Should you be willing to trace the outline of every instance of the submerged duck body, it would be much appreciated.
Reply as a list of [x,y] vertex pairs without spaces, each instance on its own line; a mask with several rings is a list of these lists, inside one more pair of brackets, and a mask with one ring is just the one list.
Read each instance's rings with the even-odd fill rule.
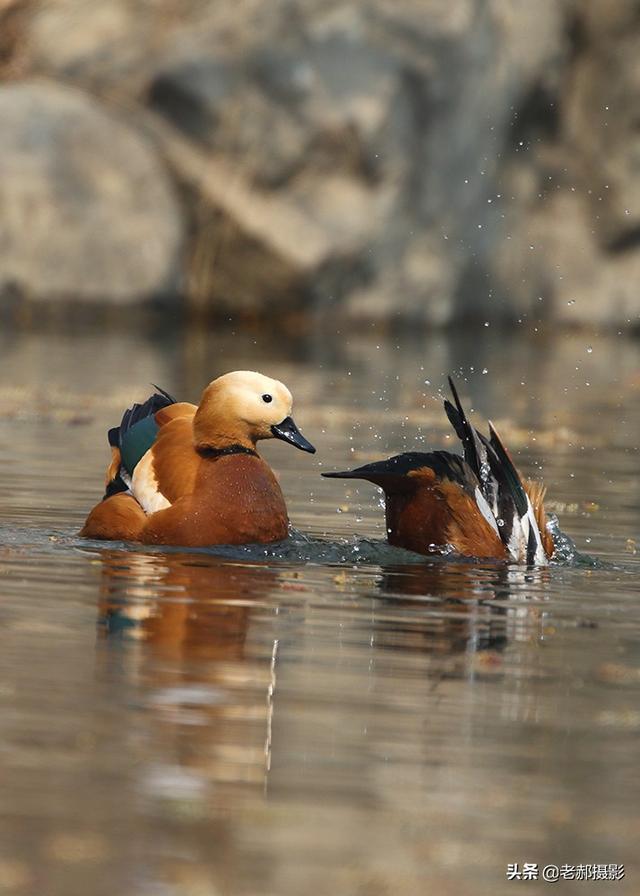
[[553,554],[554,546],[547,524],[543,501],[546,489],[540,483],[527,481],[520,476],[505,446],[490,422],[488,438],[472,427],[463,409],[453,382],[449,379],[455,404],[445,400],[445,411],[463,446],[463,456],[444,451],[406,453],[350,471],[322,474],[328,478],[366,479],[384,490],[388,541],[393,545],[424,554],[442,553],[452,549],[460,556],[503,559],[531,565],[546,565]]
[[199,405],[176,401],[161,389],[141,405],[135,405],[124,413],[120,426],[108,431],[113,459],[107,471],[105,497],[90,513],[80,534],[89,538],[187,546],[275,542],[288,536],[288,516],[285,501],[275,475],[256,450],[257,440],[276,437],[312,454],[315,450],[298,430],[291,417],[292,398],[288,389],[281,383],[254,372],[238,371],[217,378],[205,389]]

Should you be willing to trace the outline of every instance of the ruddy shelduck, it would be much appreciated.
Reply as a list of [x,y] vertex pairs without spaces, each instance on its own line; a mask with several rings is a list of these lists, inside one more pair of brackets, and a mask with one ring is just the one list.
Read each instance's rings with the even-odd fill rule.
[[272,470],[257,452],[256,445],[262,439],[278,438],[312,454],[316,449],[301,435],[292,418],[292,395],[283,383],[252,371],[236,371],[218,377],[205,388],[198,406],[176,400],[162,390],[126,411],[119,426],[108,431],[112,457],[107,473],[105,497],[90,513],[80,534],[88,538],[190,546],[276,542],[288,535],[288,516],[284,496]]
[[446,553],[453,551],[458,555],[480,558],[498,558],[531,565],[546,565],[554,552],[554,543],[548,527],[543,501],[546,490],[541,483],[527,481],[521,477],[494,426],[490,422],[488,439],[470,425],[453,383],[449,377],[454,404],[445,399],[444,406],[448,417],[463,446],[463,456],[445,451],[405,453],[349,471],[322,474],[327,477],[368,480],[384,490],[387,533],[390,544],[424,554]]

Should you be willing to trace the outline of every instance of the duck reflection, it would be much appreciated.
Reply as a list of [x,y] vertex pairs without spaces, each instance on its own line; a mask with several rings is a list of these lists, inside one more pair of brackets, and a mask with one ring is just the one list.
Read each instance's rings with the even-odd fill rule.
[[249,621],[251,614],[277,582],[277,573],[260,567],[235,564],[190,554],[151,554],[112,552],[102,552],[103,576],[99,609],[99,622],[103,634],[109,637],[120,636],[145,641],[153,645],[156,652],[174,658],[241,660]]
[[[100,555],[102,567],[98,613],[99,630],[103,647],[99,654],[105,676],[122,684],[122,675],[143,700],[143,708],[150,714],[149,723],[155,748],[166,762],[170,755],[183,778],[186,770],[202,783],[264,783],[269,764],[271,720],[277,641],[258,636],[248,643],[252,623],[258,615],[267,623],[272,610],[268,598],[278,586],[279,573],[266,567],[227,562],[209,555],[104,551]],[[157,772],[151,778],[158,784]]]
[[405,649],[412,647],[429,653],[450,656],[461,653],[477,655],[481,652],[499,652],[515,641],[538,642],[544,635],[545,611],[543,603],[549,580],[549,571],[546,567],[525,569],[514,565],[461,562],[448,560],[421,565],[385,567],[378,585],[384,601],[402,610],[415,609],[417,600],[423,604],[426,612],[402,614],[398,623],[392,628],[385,623],[380,635],[385,646]]

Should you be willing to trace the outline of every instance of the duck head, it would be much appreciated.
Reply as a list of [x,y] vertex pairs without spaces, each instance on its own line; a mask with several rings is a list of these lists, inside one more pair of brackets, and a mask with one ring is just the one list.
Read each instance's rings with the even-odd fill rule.
[[254,448],[258,440],[276,438],[287,442],[302,450],[312,453],[316,450],[300,432],[292,418],[292,395],[283,383],[253,371],[235,371],[217,378],[206,387],[194,418],[194,436],[197,449],[222,448],[232,445]]

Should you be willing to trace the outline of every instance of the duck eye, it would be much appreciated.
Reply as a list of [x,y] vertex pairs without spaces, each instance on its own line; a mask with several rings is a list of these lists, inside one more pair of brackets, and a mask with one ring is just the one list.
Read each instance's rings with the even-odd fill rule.
[[268,394],[262,394],[262,399],[265,403],[269,403],[273,401],[272,395]]

